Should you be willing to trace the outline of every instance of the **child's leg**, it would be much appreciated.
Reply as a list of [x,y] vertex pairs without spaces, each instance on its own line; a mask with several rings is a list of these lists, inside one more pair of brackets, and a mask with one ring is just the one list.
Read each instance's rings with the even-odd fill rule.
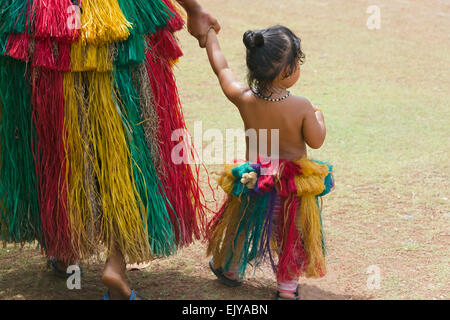
[[[299,279],[298,278],[294,279],[291,279],[287,281],[283,282],[278,282],[278,290],[280,297],[284,298],[291,299],[295,298],[298,286]],[[279,215],[281,214],[283,209],[282,204],[278,196],[274,205],[273,222],[274,230],[277,243],[278,247],[278,253],[280,253],[281,247],[280,249],[281,241],[280,236],[278,230]]]
[[299,281],[298,279],[294,279],[289,281],[283,282],[278,282],[278,291],[280,292],[280,296],[284,298],[295,298],[298,286]]

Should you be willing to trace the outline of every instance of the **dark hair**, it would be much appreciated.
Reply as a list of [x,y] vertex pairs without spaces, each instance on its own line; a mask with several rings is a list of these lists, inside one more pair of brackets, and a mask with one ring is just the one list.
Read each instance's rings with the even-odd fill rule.
[[299,64],[304,62],[305,56],[301,48],[301,40],[289,29],[283,26],[278,25],[262,30],[244,32],[243,41],[247,49],[248,84],[253,89],[263,92],[269,90],[277,76],[287,68],[287,72],[283,77],[289,77],[294,73]]

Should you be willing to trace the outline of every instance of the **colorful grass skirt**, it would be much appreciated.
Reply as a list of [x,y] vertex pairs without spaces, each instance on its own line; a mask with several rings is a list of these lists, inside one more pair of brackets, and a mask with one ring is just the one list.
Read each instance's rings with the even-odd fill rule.
[[[225,272],[236,271],[243,276],[249,263],[256,266],[269,259],[280,282],[288,281],[303,275],[307,277],[322,277],[326,274],[325,253],[325,245],[321,212],[320,198],[329,193],[334,187],[333,170],[332,166],[322,162],[312,161],[305,158],[298,161],[280,160],[277,168],[273,168],[271,162],[251,164],[250,163],[227,165],[218,182],[226,194],[225,202],[210,224],[208,230],[209,245],[206,254],[213,256],[214,268],[222,268]],[[277,217],[278,223],[274,224],[274,206],[277,201],[281,202],[281,211]],[[280,245],[276,245],[275,232],[279,238]]]
[[68,262],[89,257],[114,246],[121,250],[129,263],[147,261],[153,256],[165,256],[201,237],[205,230],[205,207],[198,181],[198,171],[188,164],[174,165],[171,159],[171,149],[181,141],[171,141],[173,130],[186,129],[172,68],[182,53],[173,34],[185,25],[178,9],[170,0],[0,0],[0,239],[6,242],[25,243],[37,240],[46,254]]

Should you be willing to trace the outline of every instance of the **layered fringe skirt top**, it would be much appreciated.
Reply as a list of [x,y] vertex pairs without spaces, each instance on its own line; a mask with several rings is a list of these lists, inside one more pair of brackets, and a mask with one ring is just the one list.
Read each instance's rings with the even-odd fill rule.
[[186,129],[172,68],[182,53],[173,34],[183,26],[182,12],[169,0],[0,0],[0,239],[5,242],[30,243],[37,241],[45,254],[67,262],[90,257],[113,247],[118,248],[130,263],[146,261],[155,256],[167,256],[200,237],[204,230],[204,204],[198,181],[198,170],[187,164],[174,165],[171,159],[172,148],[181,141],[171,141],[173,130]]

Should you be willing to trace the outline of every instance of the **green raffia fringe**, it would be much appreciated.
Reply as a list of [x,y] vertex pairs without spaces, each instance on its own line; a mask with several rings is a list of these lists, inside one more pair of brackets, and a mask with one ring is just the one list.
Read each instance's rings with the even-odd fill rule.
[[147,49],[147,45],[145,40],[145,36],[152,35],[159,29],[165,27],[174,14],[169,9],[165,3],[160,0],[119,0],[120,7],[128,21],[132,23],[133,27],[130,31],[130,36],[127,40],[116,44],[117,51],[117,55],[114,62],[116,66],[135,65],[145,62],[145,53]]
[[127,20],[132,23],[133,29],[129,31],[133,35],[137,34],[142,35],[150,35],[156,32],[158,28],[164,28],[173,14],[169,10],[166,4],[160,0],[119,0],[119,5]]
[[9,36],[10,35],[4,34],[0,34],[0,56],[5,55],[6,48]]
[[[253,261],[257,258],[260,240],[262,235],[264,222],[266,217],[270,193],[251,197],[247,195],[241,197],[242,203],[240,206],[240,212],[239,216],[242,217],[234,242],[233,248],[237,248],[240,239],[244,238],[242,245],[242,250],[237,250],[233,253],[229,252],[225,262],[224,270],[230,270],[230,268],[234,263],[238,262],[239,268],[238,273],[244,275],[249,262]],[[241,255],[239,257],[235,256],[237,252]]]
[[37,190],[36,171],[32,149],[34,132],[32,132],[32,111],[30,101],[31,89],[26,74],[26,68],[25,63],[6,57],[0,56],[0,105],[1,109],[0,132],[0,142],[1,146],[0,157],[0,239],[9,242],[28,242],[36,239],[40,240],[41,229]]
[[146,218],[146,222],[148,231],[149,243],[153,254],[157,256],[168,256],[176,251],[176,244],[173,225],[172,225],[165,205],[166,197],[162,192],[161,183],[151,160],[151,153],[147,145],[143,128],[140,117],[140,111],[139,96],[133,83],[131,72],[129,67],[118,67],[114,72],[115,83],[120,106],[120,113],[122,117],[133,164],[133,175],[145,212],[142,212],[142,216]]
[[145,60],[145,53],[147,49],[147,45],[145,39],[143,35],[130,35],[127,41],[117,43],[116,47],[117,49],[117,55],[114,63],[117,66],[135,65],[143,63]]
[[27,15],[30,11],[34,0],[0,0],[0,33],[25,33],[25,28]]

